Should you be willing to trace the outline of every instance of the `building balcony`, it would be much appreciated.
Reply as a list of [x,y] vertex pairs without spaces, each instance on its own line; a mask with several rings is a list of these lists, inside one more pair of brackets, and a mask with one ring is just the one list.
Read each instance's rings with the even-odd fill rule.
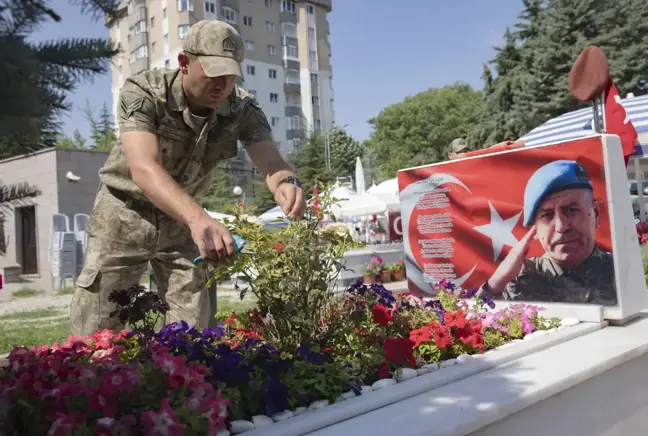
[[300,128],[301,129],[287,129],[286,134],[287,140],[292,140],[302,138],[305,136],[305,130]]
[[284,85],[284,92],[288,94],[289,93],[300,93],[301,91],[301,87],[300,83],[285,82]]
[[285,107],[285,116],[288,117],[298,116],[301,117],[302,115],[302,111],[301,106],[289,105],[287,104]]
[[308,3],[315,5],[320,6],[326,9],[327,13],[332,11],[332,0],[294,0],[299,3],[300,2],[308,1]]
[[285,34],[282,38],[282,42],[284,46],[293,45],[291,46],[299,47],[298,40],[297,38],[292,36],[286,35]]
[[138,74],[138,73],[148,69],[149,67],[149,58],[147,57],[142,57],[130,63],[130,71],[131,75],[133,75]]
[[128,41],[129,43],[129,47],[133,47],[148,46],[148,36],[147,32],[141,32],[131,36]]
[[280,12],[280,22],[297,23],[297,15],[292,13],[286,12]]
[[236,11],[238,15],[239,9],[239,0],[219,0],[221,1],[216,3],[221,5],[219,6],[222,7],[228,7]]
[[132,12],[128,15],[127,24],[130,29],[132,27],[140,21],[147,23],[147,9],[145,5],[140,5],[132,8]]
[[300,65],[299,61],[287,58],[284,58],[283,61],[284,67],[285,69],[294,70],[298,70],[300,69]]

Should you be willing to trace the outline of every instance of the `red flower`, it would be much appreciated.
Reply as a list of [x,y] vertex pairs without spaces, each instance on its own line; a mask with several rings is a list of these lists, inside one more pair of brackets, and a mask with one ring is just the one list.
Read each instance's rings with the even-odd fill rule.
[[427,325],[417,329],[411,330],[408,338],[414,342],[414,347],[417,347],[424,343],[429,342],[431,337],[431,325]]
[[95,348],[103,349],[107,349],[113,347],[112,341],[114,337],[114,332],[108,329],[104,329],[96,332],[91,335],[94,342]]
[[388,364],[387,362],[383,362],[378,365],[379,378],[382,379],[389,378],[389,369]]
[[285,248],[283,244],[277,242],[273,244],[273,249],[280,253],[284,251]]
[[230,316],[225,320],[224,319],[223,324],[228,325],[234,324],[237,319],[237,316],[235,312],[232,312]]
[[388,362],[402,363],[400,364],[408,363],[413,366],[415,362],[412,351],[413,350],[414,342],[409,339],[403,339],[387,338],[382,347]]
[[448,328],[442,325],[437,324],[436,327],[433,327],[433,333],[434,341],[438,349],[443,349],[453,344],[453,339]]
[[373,320],[377,325],[386,326],[392,321],[393,317],[388,307],[378,304],[372,308]]

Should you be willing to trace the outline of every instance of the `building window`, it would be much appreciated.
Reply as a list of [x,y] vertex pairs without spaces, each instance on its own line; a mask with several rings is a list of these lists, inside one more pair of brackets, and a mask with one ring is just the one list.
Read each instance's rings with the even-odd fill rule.
[[308,36],[309,40],[314,40],[316,39],[315,32],[315,28],[311,27],[309,27],[308,30]]
[[255,45],[253,41],[248,41],[250,40],[246,41],[245,42],[245,46],[246,50],[250,51],[254,51],[255,49]]
[[280,122],[280,118],[278,117],[272,117],[271,119],[271,123],[272,127],[276,127]]
[[157,43],[153,42],[151,44],[151,52],[154,53],[155,53],[156,44]]
[[278,101],[278,94],[274,93],[270,93],[270,102],[275,103],[279,102]]
[[167,16],[167,8],[165,7],[162,12],[163,12],[163,18],[165,18],[166,20]]
[[314,7],[312,5],[308,5],[307,8],[307,13],[310,14],[314,14]]
[[268,21],[266,21],[266,27],[269,32],[275,32],[275,26],[274,22]]
[[289,45],[284,47],[284,57],[291,59],[298,60],[298,51],[297,47],[292,45]]
[[150,22],[150,26],[152,29],[155,25],[155,17],[151,17]]
[[257,96],[257,91],[255,90],[250,90],[248,91],[250,95],[252,95],[255,99]]
[[246,16],[244,16],[243,19],[244,25],[251,27],[252,25],[252,17]]
[[288,118],[288,129],[291,130],[299,130],[301,127],[301,120],[299,116],[293,116]]
[[272,7],[272,0],[265,0],[265,6],[268,7]]
[[319,97],[315,96],[313,96],[312,99],[312,104],[315,105],[319,105]]
[[277,70],[275,69],[269,69],[269,78],[274,79],[278,78],[277,77]]
[[215,13],[215,4],[211,2],[205,2],[205,11],[209,13]]
[[282,23],[282,36],[285,36],[293,38],[297,38],[297,28],[295,24],[293,23]]
[[165,68],[169,69],[170,67],[170,60],[166,59],[164,64]]
[[179,12],[189,11],[193,11],[194,9],[193,4],[193,0],[177,0],[177,7]]
[[293,69],[290,69],[286,70],[285,82],[288,83],[295,84],[299,84],[300,82],[300,75],[298,70]]
[[316,73],[311,73],[310,76],[311,83],[314,85],[317,85],[318,83],[318,77]]
[[130,14],[133,12],[133,8],[132,1],[128,1],[127,6],[127,13]]
[[236,14],[235,10],[228,7],[223,6],[221,9],[222,20],[231,24],[235,24],[237,23],[236,18]]
[[130,59],[131,63],[139,59],[148,57],[148,47],[145,45],[141,45],[131,52]]
[[168,51],[169,41],[168,34],[164,34],[163,40],[164,38],[165,49],[167,49]]
[[180,39],[183,40],[185,39],[189,31],[190,27],[190,25],[188,24],[178,25],[178,34]]
[[276,47],[273,45],[268,45],[267,47],[268,55],[272,56],[276,55]]
[[317,119],[315,119],[314,122],[314,129],[317,130],[321,130],[321,121]]
[[133,26],[129,29],[128,37],[128,41],[129,40],[135,35],[146,32],[146,23],[144,20],[140,20]]
[[295,4],[293,1],[286,0],[282,0],[281,6],[281,10],[282,12],[286,12],[294,14],[296,13],[296,9]]
[[251,65],[248,65],[246,68],[247,74],[250,75],[255,75],[255,66]]

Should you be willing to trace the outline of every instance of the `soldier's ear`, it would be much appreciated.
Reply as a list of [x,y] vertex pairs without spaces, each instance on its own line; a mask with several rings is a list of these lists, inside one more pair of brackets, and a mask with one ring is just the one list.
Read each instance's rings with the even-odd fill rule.
[[595,216],[595,227],[598,228],[599,228],[600,224],[600,208],[598,200],[594,200],[593,204],[593,208]]
[[188,55],[184,52],[180,52],[178,55],[178,61],[179,67],[181,71],[184,75],[188,73],[188,68],[190,60]]

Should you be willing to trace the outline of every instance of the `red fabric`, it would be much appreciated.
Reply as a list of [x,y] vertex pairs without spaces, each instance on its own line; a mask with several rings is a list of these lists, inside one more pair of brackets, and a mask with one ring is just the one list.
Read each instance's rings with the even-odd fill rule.
[[634,147],[637,143],[638,135],[621,102],[620,94],[610,78],[606,92],[605,111],[605,128],[607,133],[616,135],[620,137],[626,166],[627,166],[629,158],[635,151]]

